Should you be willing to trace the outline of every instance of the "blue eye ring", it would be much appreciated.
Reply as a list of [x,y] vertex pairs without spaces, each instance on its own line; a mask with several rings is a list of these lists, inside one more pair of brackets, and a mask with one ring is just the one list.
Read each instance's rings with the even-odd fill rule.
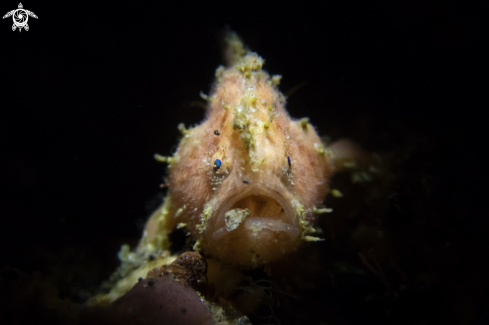
[[287,158],[289,168],[291,168],[291,161],[289,155]]
[[222,164],[220,159],[216,159],[214,162],[214,169],[216,170],[220,169],[221,165]]

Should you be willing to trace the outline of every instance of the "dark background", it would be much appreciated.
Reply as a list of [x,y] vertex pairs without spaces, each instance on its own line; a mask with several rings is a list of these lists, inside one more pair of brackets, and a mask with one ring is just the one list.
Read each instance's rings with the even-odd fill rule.
[[[200,123],[205,111],[192,103],[200,101],[199,91],[209,92],[215,70],[222,63],[220,35],[226,25],[237,31],[250,48],[266,59],[265,70],[284,76],[280,88],[284,93],[307,80],[307,84],[287,100],[291,117],[308,117],[320,134],[334,138],[350,137],[369,150],[384,152],[409,152],[409,159],[397,166],[399,185],[406,194],[402,200],[408,215],[404,218],[408,227],[417,211],[411,201],[419,202],[422,211],[427,206],[432,210],[421,217],[422,226],[405,235],[409,242],[418,242],[417,248],[404,263],[415,262],[417,269],[441,279],[434,290],[434,299],[441,299],[433,308],[416,298],[404,304],[411,318],[385,316],[381,306],[364,315],[361,304],[338,307],[344,323],[439,323],[441,320],[460,324],[483,324],[487,320],[485,106],[480,100],[487,85],[481,62],[485,40],[482,23],[488,7],[471,7],[446,1],[396,2],[396,4],[343,1],[339,6],[326,2],[313,6],[303,3],[267,5],[261,2],[225,4],[219,6],[208,3],[78,2],[76,4],[31,1],[23,3],[25,9],[33,11],[40,19],[29,18],[30,31],[11,32],[12,18],[0,21],[0,54],[2,68],[0,114],[1,266],[12,266],[29,274],[38,270],[45,277],[59,278],[60,295],[82,303],[118,264],[116,255],[121,243],[135,244],[140,235],[145,220],[162,199],[159,186],[167,168],[152,159],[154,153],[169,155],[177,148],[178,125]],[[434,194],[428,198],[418,196],[417,187],[426,177],[437,186]],[[18,6],[18,2],[3,1],[0,10],[2,15]],[[426,262],[443,250],[443,260],[431,268]],[[401,256],[412,247],[397,239],[397,246]],[[425,251],[429,247],[452,245],[449,253],[445,248]],[[445,301],[443,297],[447,291],[451,298]],[[351,320],[345,314],[357,313]]]

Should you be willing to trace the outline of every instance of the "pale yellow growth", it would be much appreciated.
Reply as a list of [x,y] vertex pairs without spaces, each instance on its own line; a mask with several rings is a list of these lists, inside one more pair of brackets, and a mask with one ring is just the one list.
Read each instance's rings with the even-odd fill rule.
[[263,227],[264,226],[259,223],[253,223],[252,225],[248,226],[248,229],[250,229],[255,237],[258,236],[261,231],[262,231]]
[[306,235],[308,234],[315,233],[316,231],[305,218],[305,214],[307,211],[311,211],[311,209],[305,210],[303,206],[298,200],[294,199],[291,203],[292,203],[292,207],[295,209],[296,213],[300,219],[301,231],[301,238],[305,241],[317,241],[321,240],[321,239],[311,236]]
[[274,86],[278,86],[279,85],[282,78],[282,76],[280,75],[273,75],[271,79],[270,84]]
[[333,151],[327,148],[324,148],[324,155],[330,158],[335,158],[335,155]]
[[202,247],[201,249],[201,241],[199,240],[197,240],[194,245],[193,248],[193,250],[198,252],[201,251]]
[[187,227],[187,223],[178,223],[176,228],[179,229],[181,229]]
[[337,189],[333,189],[329,192],[334,196],[332,197],[339,198],[340,198],[344,196],[342,192]]
[[[303,130],[307,130],[309,127],[309,118],[303,118],[298,121],[298,122],[301,127]],[[316,143],[315,146],[316,148]]]
[[178,163],[180,159],[180,155],[178,155],[177,153],[171,157],[167,158],[169,159],[168,163],[168,167],[171,168],[171,167],[174,163]]
[[179,131],[180,131],[183,136],[188,138],[191,134],[192,130],[192,128],[186,129],[184,123],[180,123],[177,127]]
[[269,128],[271,123],[272,123],[274,118],[275,118],[276,114],[273,110],[273,106],[272,109],[270,113],[269,112],[269,117],[268,121],[264,123],[264,129],[268,129]]
[[332,208],[321,208],[319,209],[315,207],[313,209],[313,213],[318,214],[330,213],[334,211],[333,210]]
[[168,249],[170,245],[168,237],[169,232],[167,223],[168,221],[167,216],[171,208],[171,197],[167,196],[164,201],[163,205],[151,216],[147,224],[151,224],[151,227],[146,227],[147,230],[144,231],[143,236],[137,248],[136,252],[141,254],[144,252],[145,255],[152,254],[156,252]]
[[212,103],[213,103],[214,99],[215,101],[215,96],[209,96],[205,94],[201,91],[199,95],[200,95],[201,98]]
[[216,69],[215,76],[217,82],[221,82],[222,81],[222,77],[224,73],[225,69],[225,67],[221,65],[222,66],[220,66]]
[[173,156],[163,156],[159,154],[154,154],[154,159],[159,162],[167,163],[169,168],[171,167],[173,163],[177,162],[180,160],[180,156],[177,154],[176,154]]
[[205,229],[208,218],[212,215],[213,207],[213,202],[209,202],[204,206],[204,210],[201,215],[200,217],[201,219],[201,223],[196,226],[196,230],[197,228],[200,233],[203,233]]
[[294,199],[291,202],[291,203],[295,210],[297,215],[300,217],[302,217],[305,211],[302,205],[298,200]]
[[254,157],[252,157],[250,161],[251,169],[254,172],[260,172],[260,165],[264,163],[266,158],[258,159]]
[[154,154],[154,159],[159,162],[167,163],[170,157],[159,155],[161,154]]
[[247,208],[245,209],[234,209],[229,211],[225,213],[225,217],[226,229],[227,231],[231,231],[236,229],[239,226],[246,216],[247,216],[252,212]]
[[184,205],[175,212],[175,216],[174,216],[175,218],[181,215],[187,208],[187,207],[188,206]]
[[201,91],[199,94],[201,98],[207,101],[208,99],[209,101],[209,96],[205,94]]
[[305,241],[312,242],[323,241],[325,240],[318,237],[310,236],[304,236],[303,239]]
[[321,143],[315,143],[314,146],[315,150],[321,155],[325,155],[325,150],[326,150],[323,144]]
[[242,73],[242,74],[245,78],[249,78],[251,77],[253,72],[255,72],[260,71],[264,63],[264,60],[259,56],[255,53],[248,53],[247,55],[243,57],[235,64],[235,68]]
[[221,104],[224,109],[227,110],[231,107],[230,106],[226,104],[225,104],[224,100],[221,100]]

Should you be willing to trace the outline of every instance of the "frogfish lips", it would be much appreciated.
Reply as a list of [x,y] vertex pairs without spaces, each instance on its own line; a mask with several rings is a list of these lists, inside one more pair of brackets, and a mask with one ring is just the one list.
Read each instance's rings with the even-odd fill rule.
[[300,228],[299,221],[292,206],[280,192],[264,185],[256,184],[247,186],[245,190],[231,196],[218,208],[213,217],[209,219],[205,236],[205,244],[216,258],[235,264],[255,267],[269,263],[296,249],[300,244]]

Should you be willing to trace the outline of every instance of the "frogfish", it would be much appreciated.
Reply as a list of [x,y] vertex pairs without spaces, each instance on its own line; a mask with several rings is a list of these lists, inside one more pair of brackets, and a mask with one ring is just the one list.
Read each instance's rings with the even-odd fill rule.
[[[207,102],[205,118],[201,124],[187,129],[182,123],[177,127],[183,135],[176,151],[172,156],[155,155],[155,159],[168,164],[168,192],[161,206],[148,218],[139,245],[132,252],[129,245],[123,245],[119,254],[121,265],[107,283],[111,286],[108,293],[98,295],[91,301],[90,305],[106,305],[120,298],[138,282],[156,269],[172,264],[178,258],[170,253],[169,234],[177,228],[184,229],[194,242],[193,248],[206,258],[208,266],[207,276],[214,287],[228,287],[226,276],[240,277],[239,271],[267,267],[301,248],[305,242],[322,240],[317,234],[316,221],[319,214],[332,212],[322,204],[330,189],[330,180],[333,174],[343,170],[352,171],[370,164],[372,157],[353,142],[343,139],[330,144],[323,142],[307,118],[293,119],[285,109],[286,98],[278,89],[281,75],[270,76],[263,68],[264,60],[257,53],[247,50],[237,34],[231,33],[227,36],[226,66],[217,67],[215,81],[209,95],[201,95]],[[224,269],[233,269],[232,273],[224,273]]]
[[169,190],[163,204],[148,220],[138,249],[161,247],[167,241],[166,237],[175,227],[185,228],[195,241],[194,249],[220,262],[250,269],[260,267],[280,259],[289,253],[297,250],[303,242],[320,240],[315,234],[314,222],[318,214],[331,211],[323,206],[323,201],[329,190],[329,181],[334,172],[342,169],[346,161],[354,160],[360,156],[360,150],[348,140],[342,140],[328,146],[322,142],[315,129],[306,118],[296,120],[290,117],[285,107],[286,97],[277,89],[281,76],[271,76],[263,70],[264,60],[256,53],[246,50],[238,35],[232,34],[228,37],[227,67],[220,66],[216,72],[216,80],[209,95],[201,95],[207,100],[206,117],[200,125],[187,129],[182,125],[178,126],[183,136],[175,153],[169,157],[155,155],[156,159],[168,163],[169,176],[168,180]]

